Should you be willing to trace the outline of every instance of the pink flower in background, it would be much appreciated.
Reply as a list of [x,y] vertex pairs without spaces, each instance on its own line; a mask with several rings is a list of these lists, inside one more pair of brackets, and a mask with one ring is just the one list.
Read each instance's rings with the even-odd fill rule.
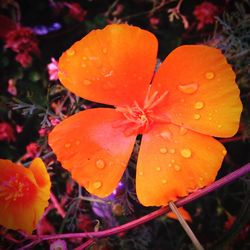
[[8,48],[17,53],[16,57],[16,61],[18,61],[23,67],[27,67],[32,62],[32,58],[31,55],[39,55],[40,51],[38,46],[38,42],[36,36],[31,28],[23,27],[16,27],[18,28],[14,29],[7,33],[5,40],[6,44],[5,43],[5,48]]
[[152,28],[157,29],[158,24],[159,26],[160,20],[158,17],[151,17],[149,20],[151,27],[154,27]]
[[60,120],[56,118],[52,118],[51,120],[50,118],[51,125],[54,126],[55,126],[60,123]]
[[79,21],[83,21],[85,17],[86,13],[86,11],[81,7],[79,3],[74,2],[72,3],[64,3],[69,9],[69,13],[71,17]]
[[40,128],[38,132],[41,137],[45,136],[47,134],[47,130],[45,128],[41,128],[41,130]]
[[8,88],[7,89],[8,93],[14,96],[16,96],[17,95],[16,82],[14,79],[9,79],[8,82]]
[[203,29],[205,25],[209,24],[213,24],[215,21],[215,16],[218,15],[219,11],[218,7],[212,3],[205,1],[200,4],[196,6],[193,12],[194,15],[198,21],[197,31]]
[[62,250],[66,250],[68,249],[65,241],[63,240],[59,240],[61,239],[54,241],[50,246],[50,250],[60,250],[58,249]]
[[19,125],[16,125],[16,131],[17,133],[21,133],[23,131],[23,127]]
[[54,80],[58,80],[58,70],[59,72],[58,66],[58,62],[54,59],[56,58],[51,58],[51,63],[48,64],[47,67],[49,75],[49,80],[54,81]]
[[6,122],[0,122],[0,141],[9,141],[7,142],[15,141],[15,138],[14,131],[10,124]]
[[26,146],[26,152],[24,156],[23,155],[22,160],[25,160],[29,158],[33,158],[32,159],[38,156],[39,156],[40,152],[39,151],[40,148],[38,144],[33,142],[32,142]]

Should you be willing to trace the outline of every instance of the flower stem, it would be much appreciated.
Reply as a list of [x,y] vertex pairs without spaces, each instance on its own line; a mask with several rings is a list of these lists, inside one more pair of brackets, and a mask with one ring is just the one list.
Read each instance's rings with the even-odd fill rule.
[[[156,218],[169,212],[170,210],[168,205],[159,209],[151,213],[140,218],[127,223],[113,228],[101,231],[95,232],[71,233],[64,234],[44,235],[39,235],[39,239],[34,239],[36,244],[42,241],[47,240],[59,239],[74,238],[102,238],[117,234],[131,229],[136,227]],[[180,199],[175,203],[177,207],[179,207],[189,203],[212,192],[233,181],[241,177],[250,172],[250,162],[235,171],[220,179],[211,184],[211,185],[197,191],[184,198]],[[20,249],[26,249],[29,244]],[[34,245],[34,241],[32,245]]]
[[204,250],[203,246],[200,243],[191,229],[183,217],[178,210],[178,209],[173,201],[170,201],[168,204],[170,208],[175,214],[181,225],[193,243],[196,249],[199,250]]

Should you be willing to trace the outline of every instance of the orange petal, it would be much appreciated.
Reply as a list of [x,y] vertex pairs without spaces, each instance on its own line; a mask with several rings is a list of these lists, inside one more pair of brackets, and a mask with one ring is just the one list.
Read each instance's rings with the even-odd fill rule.
[[140,104],[144,100],[148,86],[152,78],[156,60],[157,49],[158,45],[156,37],[151,33],[142,29],[125,24],[114,24],[106,26],[103,30],[93,30],[81,40],[72,45],[61,57],[59,61],[59,79],[66,88],[83,98],[90,100],[107,104],[118,105],[130,104],[136,99]]
[[[189,222],[192,222],[192,220],[191,216],[188,211],[183,208],[184,207],[179,207],[178,209],[180,213],[185,220]],[[169,212],[168,214],[167,212],[167,217],[171,218],[172,219],[178,219],[175,213],[173,212]]]
[[158,90],[161,93],[167,90],[169,91],[164,103],[162,103],[161,112],[167,113],[172,123],[209,135],[221,137],[229,137],[234,135],[238,131],[240,115],[242,110],[242,105],[239,96],[239,90],[235,82],[235,74],[223,55],[218,49],[208,47],[201,45],[193,45],[189,46],[182,46],[174,50],[165,60],[160,67],[153,81],[152,91]]
[[[41,160],[36,159],[32,162],[33,168],[41,168],[40,173],[42,173],[47,182],[43,187],[39,187],[33,174],[31,170],[7,160],[0,160],[0,224],[7,228],[17,230],[22,230],[31,233],[35,228],[45,209],[48,205],[48,201],[50,194],[50,182],[48,174],[44,165]],[[36,166],[37,163],[40,166]]]
[[212,137],[204,135],[170,124],[157,125],[148,133],[143,135],[137,164],[136,185],[138,199],[144,206],[157,206],[166,205],[170,200],[175,201],[178,197],[182,197],[199,188],[201,188],[213,182],[220,167],[226,151],[222,145]]
[[122,114],[113,109],[105,108],[97,108],[80,112],[66,119],[54,128],[54,129],[49,136],[49,143],[57,156],[58,160],[62,163],[63,167],[70,171],[73,179],[83,186],[91,193],[100,197],[104,197],[110,194],[116,187],[126,167],[132,151],[136,136],[125,136],[122,130],[114,127],[116,121],[122,118]]

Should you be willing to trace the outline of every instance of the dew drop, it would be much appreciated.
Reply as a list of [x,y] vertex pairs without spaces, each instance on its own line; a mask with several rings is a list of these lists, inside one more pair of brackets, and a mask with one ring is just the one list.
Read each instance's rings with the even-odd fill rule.
[[70,148],[71,144],[69,143],[67,143],[63,146],[65,146],[65,148]]
[[180,171],[181,169],[182,168],[178,165],[174,165],[174,169],[177,171]]
[[142,170],[141,172],[140,170],[139,175],[142,176],[143,174]]
[[161,168],[160,167],[156,167],[156,171],[159,171],[157,172],[161,171]]
[[160,153],[164,154],[167,153],[167,148],[163,147],[164,148],[160,148]]
[[188,94],[192,94],[196,92],[198,88],[198,84],[194,83],[190,83],[192,84],[182,84],[178,85],[179,92],[180,91],[183,93]]
[[175,152],[175,148],[174,150],[173,148],[168,151],[172,154],[176,153]]
[[67,56],[73,56],[75,54],[75,50],[73,49],[68,49],[66,52]]
[[172,137],[172,135],[170,131],[164,131],[160,133],[160,136],[164,139],[171,139]]
[[83,56],[82,59],[86,61],[88,58],[85,56]]
[[100,169],[103,169],[105,166],[105,162],[101,159],[100,159],[96,161],[96,167]]
[[186,148],[184,149],[182,149],[181,152],[182,157],[186,158],[190,158],[192,155],[192,153],[190,149]]
[[80,145],[80,141],[78,139],[76,142],[76,145]]
[[87,79],[83,80],[83,84],[86,85],[90,85],[92,82],[89,80],[85,80]]
[[102,51],[104,54],[107,54],[107,50],[108,52],[107,48],[103,48]]
[[222,151],[223,156],[224,155],[228,154],[227,153],[227,152],[224,148]]
[[208,120],[211,121],[212,119],[212,117],[208,117]]
[[186,134],[188,130],[186,128],[182,127],[180,129],[180,135],[182,135],[182,136]]
[[197,109],[202,109],[204,106],[204,102],[200,101],[199,101],[197,102],[196,102],[194,106],[196,110]]
[[172,158],[171,163],[175,163],[175,160],[173,159]]
[[170,163],[167,165],[170,167],[173,165]]
[[220,124],[216,127],[221,128],[222,128],[222,125]]
[[194,114],[194,118],[195,120],[199,120],[201,118],[200,114]]
[[82,63],[81,66],[82,68],[86,68],[87,65],[84,63]]
[[204,181],[204,178],[203,177],[199,177],[200,182],[201,181]]
[[102,185],[103,184],[99,181],[95,181],[93,184],[93,185],[95,189],[99,189]]
[[205,76],[208,80],[212,80],[215,76],[216,75],[212,72],[206,72]]
[[162,179],[162,183],[165,184],[167,183],[166,179]]

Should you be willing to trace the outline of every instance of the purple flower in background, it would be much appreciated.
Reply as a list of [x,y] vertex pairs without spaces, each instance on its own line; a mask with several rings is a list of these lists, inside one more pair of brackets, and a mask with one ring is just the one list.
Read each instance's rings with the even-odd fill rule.
[[54,23],[53,24],[49,26],[41,25],[37,25],[33,27],[33,30],[35,34],[40,35],[46,35],[51,32],[53,32],[61,29],[62,25],[60,23],[56,22]]

